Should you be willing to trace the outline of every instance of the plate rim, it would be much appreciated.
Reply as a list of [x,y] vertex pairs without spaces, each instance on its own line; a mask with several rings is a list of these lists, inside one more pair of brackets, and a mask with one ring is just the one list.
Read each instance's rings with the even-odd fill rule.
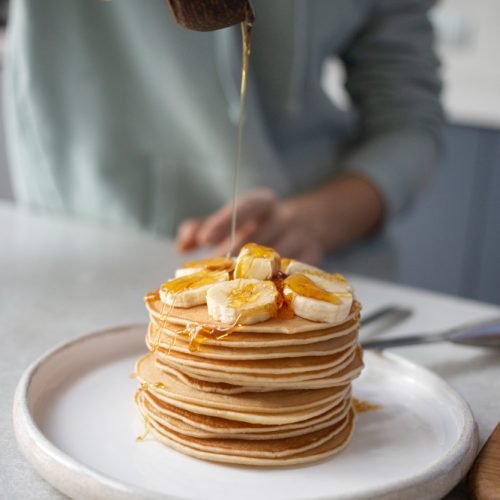
[[[70,455],[64,452],[48,439],[37,425],[30,411],[28,397],[31,384],[42,365],[49,362],[54,357],[79,344],[110,335],[121,335],[134,329],[146,327],[146,323],[133,323],[91,332],[61,343],[41,355],[26,368],[17,385],[14,397],[12,414],[14,431],[17,443],[25,458],[46,481],[60,491],[75,498],[87,497],[91,490],[93,498],[119,499],[128,498],[166,498],[178,500],[189,500],[188,496],[179,497],[168,493],[161,493],[120,481],[81,463]],[[361,495],[328,496],[315,497],[315,500],[344,499],[365,499],[394,500],[417,493],[414,488],[424,488],[432,497],[439,498],[448,492],[465,476],[477,454],[479,442],[477,426],[470,407],[463,397],[442,378],[428,369],[392,352],[373,350],[369,350],[369,355],[403,367],[425,382],[426,380],[444,390],[453,401],[455,409],[463,416],[464,425],[454,445],[439,459],[431,464],[416,475],[398,482],[379,487]],[[294,500],[311,500],[311,497],[301,497]]]

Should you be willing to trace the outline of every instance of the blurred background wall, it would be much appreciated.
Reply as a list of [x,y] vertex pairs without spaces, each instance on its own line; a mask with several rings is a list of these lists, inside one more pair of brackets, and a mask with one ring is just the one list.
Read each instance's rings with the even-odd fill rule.
[[500,303],[500,66],[498,62],[500,4],[499,0],[442,0],[433,13],[438,40],[438,50],[443,63],[444,103],[448,115],[447,148],[441,166],[414,212],[394,225],[392,229],[400,247],[401,263],[400,280],[405,283],[482,300]]
[[[12,199],[12,191],[9,174],[8,172],[5,148],[5,140],[3,122],[3,103],[0,97],[0,199]],[[5,32],[7,16],[8,0],[0,0],[0,91],[3,96],[3,60],[5,45]]]
[[[446,152],[439,169],[414,211],[392,225],[391,230],[400,250],[400,264],[399,282],[500,304],[500,67],[497,63],[500,38],[497,22],[500,17],[500,0],[442,0],[432,14],[438,38],[438,50],[443,63],[443,78],[445,83],[444,102],[449,121]],[[346,100],[341,84],[342,78],[341,69],[333,60],[325,69],[325,85],[329,94],[339,103]],[[12,191],[6,163],[3,125],[0,119],[0,198],[12,200]],[[6,0],[0,0],[0,14],[5,11]],[[1,43],[3,53],[3,37]]]

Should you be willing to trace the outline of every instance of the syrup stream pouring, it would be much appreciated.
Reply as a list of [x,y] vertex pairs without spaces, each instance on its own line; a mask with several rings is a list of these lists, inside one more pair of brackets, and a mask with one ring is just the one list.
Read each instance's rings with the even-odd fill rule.
[[496,318],[491,320],[467,324],[440,332],[434,333],[418,334],[391,338],[367,340],[361,343],[364,349],[379,349],[417,345],[433,344],[439,342],[450,342],[456,344],[471,346],[493,348],[500,348],[500,318]]

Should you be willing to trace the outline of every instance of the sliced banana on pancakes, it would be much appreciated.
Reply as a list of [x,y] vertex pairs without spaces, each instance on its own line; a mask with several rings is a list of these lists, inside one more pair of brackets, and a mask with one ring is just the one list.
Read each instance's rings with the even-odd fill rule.
[[135,402],[144,420],[145,431],[140,440],[150,433],[159,441],[188,455],[216,462],[273,467],[312,462],[337,453],[347,445],[351,437],[355,420],[350,385],[363,368],[362,351],[358,343],[360,304],[353,300],[354,292],[341,276],[333,275],[299,261],[280,258],[276,251],[256,244],[244,246],[237,259],[209,259],[190,262],[177,272],[177,277],[146,296],[146,304],[151,319],[146,340],[150,353],[137,362],[135,376],[140,384],[135,395]]
[[210,286],[206,295],[208,314],[216,320],[226,324],[252,324],[262,322],[277,315],[278,301],[278,292],[273,282],[254,279],[236,279],[234,280]]
[[[161,286],[159,291],[161,302],[174,307],[188,308],[207,303],[207,313],[217,321],[226,324],[237,324],[248,325],[263,322],[276,316],[284,298],[295,315],[311,321],[330,323],[340,323],[348,317],[353,301],[353,290],[342,275],[328,273],[314,266],[292,259],[282,259],[274,249],[253,243],[249,243],[243,246],[236,259],[226,257],[205,259],[188,262],[176,272],[176,277]],[[280,285],[280,293],[272,280],[278,278]],[[288,276],[283,281],[280,272]]]
[[312,274],[317,273],[326,274],[324,271],[316,267],[302,262],[294,259],[284,258],[281,261],[281,272],[288,275],[300,273],[303,274]]
[[182,267],[176,270],[175,278],[191,274],[205,270],[210,271],[225,271],[230,272],[234,269],[235,263],[235,259],[228,257],[215,257],[186,262]]
[[280,256],[274,249],[252,243],[248,243],[242,247],[237,258],[234,275],[235,279],[244,278],[248,278],[260,280],[270,280],[280,269]]
[[353,296],[351,291],[343,284],[339,281],[318,276],[297,273],[289,276],[284,280],[284,286],[283,291],[285,299],[290,305],[293,311],[296,315],[308,320],[321,322],[334,323],[340,322],[346,319],[352,306]]
[[197,272],[175,278],[161,285],[159,290],[160,300],[164,303],[173,307],[188,308],[206,303],[207,290],[216,284],[221,282],[225,282],[229,280],[229,273],[226,271],[213,271],[203,270]]
[[281,272],[287,275],[300,274],[306,275],[308,277],[313,281],[321,285],[325,283],[325,281],[330,282],[333,288],[340,287],[352,293],[353,289],[344,276],[338,273],[330,274],[314,266],[292,259],[281,259]]

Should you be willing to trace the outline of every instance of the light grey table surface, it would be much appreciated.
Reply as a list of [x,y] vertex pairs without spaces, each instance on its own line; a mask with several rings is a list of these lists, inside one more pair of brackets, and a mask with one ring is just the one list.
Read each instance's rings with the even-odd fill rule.
[[[94,330],[146,321],[142,296],[169,277],[181,261],[172,243],[137,232],[112,230],[63,218],[34,215],[19,210],[8,204],[0,205],[0,499],[54,499],[63,497],[38,476],[17,449],[11,421],[11,407],[16,384],[24,369],[43,352],[64,341]],[[481,443],[487,438],[500,418],[500,352],[447,345],[434,345],[430,347],[399,348],[398,353],[433,370],[461,393],[471,406],[479,426]],[[392,335],[416,332],[430,332],[464,322],[490,318],[500,314],[498,307],[353,276],[352,281],[366,313],[390,302],[414,307],[415,315],[388,332],[381,332],[381,325],[365,329],[362,335]],[[458,487],[449,495],[450,499],[466,498],[463,487]]]

